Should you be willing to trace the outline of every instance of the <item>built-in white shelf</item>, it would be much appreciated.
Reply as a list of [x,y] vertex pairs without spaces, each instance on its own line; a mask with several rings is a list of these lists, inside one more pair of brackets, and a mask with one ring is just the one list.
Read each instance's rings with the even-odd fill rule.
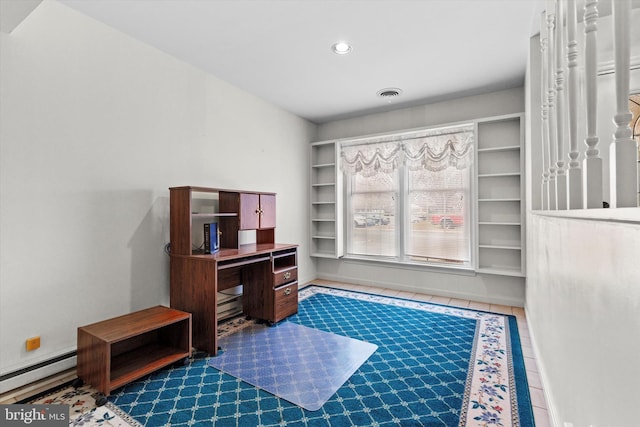
[[496,245],[485,245],[481,244],[477,246],[480,248],[489,248],[496,249],[515,250],[521,250],[521,248],[520,246],[516,246]]
[[477,152],[481,153],[486,152],[491,152],[512,151],[518,151],[521,149],[520,145],[516,145],[512,146],[502,146],[487,148],[478,148]]
[[338,258],[343,255],[343,248],[341,228],[342,226],[340,206],[341,192],[341,175],[339,171],[339,161],[338,144],[333,141],[314,142],[310,146],[310,182],[311,190],[310,221],[311,257]]
[[520,176],[520,173],[518,172],[514,173],[503,173],[483,174],[478,174],[478,178],[484,178],[501,177]]
[[504,276],[525,277],[525,273],[519,268],[511,268],[503,266],[497,268],[479,268],[475,270],[479,273],[486,274],[500,275]]
[[316,235],[311,236],[315,239],[327,239],[334,240],[335,238],[334,236],[330,236]]
[[525,257],[524,250],[524,181],[522,177],[524,173],[523,144],[524,138],[522,113],[478,120],[476,169],[477,175],[476,271],[480,273],[523,277],[525,273],[524,264]]
[[481,222],[483,221],[477,223],[480,225],[484,225],[501,226],[518,226],[518,227],[522,224],[518,222]]

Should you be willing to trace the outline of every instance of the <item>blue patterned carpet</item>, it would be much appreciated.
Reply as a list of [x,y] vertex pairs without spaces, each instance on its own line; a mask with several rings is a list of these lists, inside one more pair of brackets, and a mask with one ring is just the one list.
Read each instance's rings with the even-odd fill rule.
[[286,321],[372,343],[379,347],[318,411],[308,411],[207,365],[207,359],[195,360],[187,366],[165,369],[115,391],[108,399],[142,424],[150,426],[325,426],[534,426],[533,418],[515,318],[508,316],[312,286],[300,291],[299,313]]

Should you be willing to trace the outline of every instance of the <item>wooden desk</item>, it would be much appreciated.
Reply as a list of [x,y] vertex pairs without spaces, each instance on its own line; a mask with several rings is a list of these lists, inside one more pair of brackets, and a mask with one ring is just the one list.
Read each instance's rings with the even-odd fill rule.
[[236,249],[222,249],[215,254],[191,255],[171,254],[171,273],[170,303],[172,308],[192,313],[193,319],[193,346],[212,355],[217,355],[217,292],[242,284],[243,288],[243,313],[251,317],[275,323],[298,311],[297,253],[297,245],[291,244],[262,243],[258,244],[242,245]]

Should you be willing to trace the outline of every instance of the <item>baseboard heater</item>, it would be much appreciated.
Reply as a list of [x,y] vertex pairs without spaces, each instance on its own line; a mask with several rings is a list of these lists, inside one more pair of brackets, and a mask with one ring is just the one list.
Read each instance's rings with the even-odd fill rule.
[[242,298],[243,286],[239,284],[238,286],[231,288],[217,294],[217,316],[218,322],[234,317],[242,313]]
[[4,393],[56,374],[76,366],[77,352],[71,351],[44,361],[4,374],[0,375],[0,393]]

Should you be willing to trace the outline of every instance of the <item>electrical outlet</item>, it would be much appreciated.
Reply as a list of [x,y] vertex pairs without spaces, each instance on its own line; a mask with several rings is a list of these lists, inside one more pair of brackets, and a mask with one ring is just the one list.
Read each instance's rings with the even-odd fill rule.
[[35,336],[37,337],[32,337],[27,339],[26,342],[26,350],[28,351],[32,351],[38,349],[40,346],[40,336]]

